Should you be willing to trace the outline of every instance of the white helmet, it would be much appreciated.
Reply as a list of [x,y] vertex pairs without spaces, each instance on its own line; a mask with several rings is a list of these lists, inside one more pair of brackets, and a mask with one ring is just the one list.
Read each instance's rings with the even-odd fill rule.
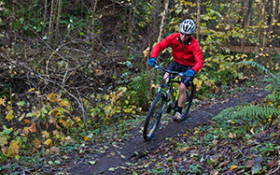
[[179,28],[181,33],[186,34],[190,34],[194,33],[195,29],[196,29],[194,21],[190,19],[188,19],[184,20],[180,25]]

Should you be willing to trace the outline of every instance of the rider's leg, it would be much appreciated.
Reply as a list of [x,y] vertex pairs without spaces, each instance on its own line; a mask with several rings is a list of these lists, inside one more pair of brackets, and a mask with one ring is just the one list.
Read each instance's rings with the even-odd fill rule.
[[176,112],[174,116],[173,115],[173,120],[178,121],[182,120],[181,119],[182,114],[180,113],[182,113],[182,109],[186,100],[187,97],[186,92],[186,87],[184,83],[180,83],[179,91],[180,91],[179,97],[178,100],[178,107]]
[[178,107],[181,108],[183,107],[186,101],[187,96],[186,91],[186,85],[184,83],[180,83],[180,87],[179,90],[180,92],[178,100]]
[[163,80],[165,84],[167,78],[169,74],[169,73],[166,72],[164,75]]

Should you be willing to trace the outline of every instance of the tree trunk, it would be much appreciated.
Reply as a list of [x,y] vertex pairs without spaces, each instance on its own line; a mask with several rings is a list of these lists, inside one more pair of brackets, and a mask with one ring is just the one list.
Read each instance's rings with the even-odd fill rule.
[[13,0],[12,3],[12,16],[14,17],[10,18],[11,20],[11,24],[9,32],[9,45],[8,43],[9,47],[10,48],[15,46],[13,45],[12,44],[12,43],[14,39],[14,33],[13,35],[14,28],[14,24],[15,18],[14,20],[15,14],[15,8],[16,0]]
[[55,44],[59,43],[58,42],[58,36],[60,24],[60,19],[62,7],[62,0],[59,0],[58,5],[58,10],[56,24],[55,39]]
[[126,50],[126,56],[129,56],[130,55],[130,51],[131,49],[130,50],[131,45],[130,47],[130,42],[131,40],[133,27],[134,15],[132,15],[133,13],[134,0],[131,0],[131,2],[129,10],[129,14],[128,27],[128,35],[126,43],[127,43]]
[[92,58],[96,57],[95,54],[95,37],[96,33],[95,28],[95,17],[96,9],[98,1],[99,0],[95,0],[93,4],[92,15],[92,27],[91,42],[92,47],[91,45],[91,47],[92,51],[91,49],[91,54]]
[[243,18],[242,24],[242,28],[243,26],[244,32],[243,37],[241,41],[241,50],[243,54],[244,52],[244,45],[247,35],[248,18],[249,14],[248,16],[249,7],[248,9],[249,1],[250,0],[246,0],[244,6],[244,11],[243,16],[242,20]]
[[[274,23],[276,23],[275,19],[276,13],[276,0],[274,0],[270,3],[272,3],[272,11],[273,11],[271,15],[270,28],[269,26],[268,40],[270,53],[274,53],[273,52],[273,50],[272,45],[273,47],[272,39],[273,27]],[[272,64],[272,59],[271,54],[269,54],[269,67],[271,70],[272,66],[271,68]]]
[[53,19],[54,5],[54,0],[51,1],[50,17],[49,22],[48,34],[47,37],[48,35],[47,39],[48,43],[51,43],[52,42],[52,38],[53,34],[52,36],[53,30]]
[[151,11],[151,23],[149,25],[148,36],[148,49],[146,48],[148,52],[147,59],[145,59],[146,67],[146,79],[147,91],[149,91],[148,87],[149,87],[150,80],[148,75],[149,73],[149,69],[150,67],[147,62],[150,57],[149,57],[152,46],[153,48],[153,43],[156,42],[155,33],[157,33],[158,29],[157,28],[157,17],[160,10],[159,7],[158,2],[157,4],[156,0],[151,0],[152,5],[153,9]]
[[[165,7],[163,13],[161,23],[160,30],[158,38],[158,42],[160,42],[162,39],[163,32],[166,20],[167,12],[168,10],[169,0],[165,0],[164,7]],[[155,81],[156,75],[156,69],[153,69],[152,76],[151,75],[150,90],[150,97],[153,94]]]
[[44,14],[43,19],[42,33],[44,36],[45,30],[45,25],[46,21],[47,11],[48,0],[45,0]]
[[198,42],[200,42],[200,21],[201,7],[201,0],[197,0],[197,37],[196,37]]
[[261,3],[261,7],[260,5],[261,11],[261,17],[260,15],[261,21],[261,27],[260,25],[259,32],[259,51],[260,55],[259,60],[258,60],[261,65],[261,61],[264,53],[264,27],[262,25],[265,25],[265,10],[266,0],[262,0]]

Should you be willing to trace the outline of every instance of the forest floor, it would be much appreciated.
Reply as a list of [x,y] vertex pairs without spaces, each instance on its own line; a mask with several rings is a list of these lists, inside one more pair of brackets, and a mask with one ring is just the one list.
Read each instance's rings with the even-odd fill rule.
[[[186,130],[194,130],[197,126],[209,123],[213,117],[220,113],[224,109],[246,103],[251,104],[260,104],[264,98],[268,93],[262,88],[254,88],[254,87],[243,91],[238,94],[232,95],[225,99],[217,99],[205,102],[205,104],[194,104],[194,109],[190,112],[185,120],[179,123],[167,119],[168,122],[161,121],[162,123],[160,129],[157,130],[152,140],[147,142],[142,138],[141,127],[143,126],[135,126],[134,129],[127,131],[131,133],[129,139],[119,139],[115,140],[110,143],[105,143],[103,148],[101,148],[99,152],[96,151],[98,142],[93,142],[83,145],[83,151],[77,152],[73,152],[71,157],[76,157],[67,163],[61,172],[66,172],[73,175],[88,174],[145,174],[149,174],[147,170],[150,169],[151,174],[156,174],[156,172],[151,173],[153,171],[151,167],[157,163],[157,160],[158,154],[166,154],[165,156],[170,155],[169,149],[171,153],[172,146],[169,142],[172,138],[176,138],[176,140],[180,140],[187,139],[185,134]],[[160,156],[164,158],[164,155]]]

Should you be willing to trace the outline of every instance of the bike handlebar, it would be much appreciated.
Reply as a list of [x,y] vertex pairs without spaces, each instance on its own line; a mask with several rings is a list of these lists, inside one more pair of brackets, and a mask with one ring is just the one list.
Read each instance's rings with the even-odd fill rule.
[[168,73],[173,74],[177,74],[181,77],[185,77],[186,76],[185,73],[181,72],[173,71],[166,69],[156,64],[155,64],[154,68],[156,69],[160,69]]

